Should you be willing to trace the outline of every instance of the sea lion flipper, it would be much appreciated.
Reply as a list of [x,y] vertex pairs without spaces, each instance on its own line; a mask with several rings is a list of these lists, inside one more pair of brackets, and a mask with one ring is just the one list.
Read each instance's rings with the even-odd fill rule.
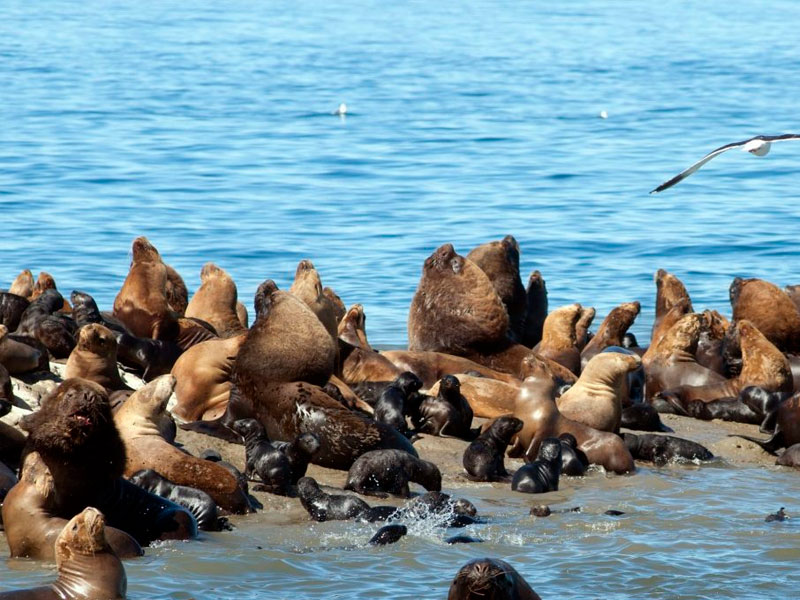
[[766,440],[761,440],[753,437],[740,434],[730,434],[730,437],[738,437],[752,442],[758,445],[767,452],[768,452],[774,455],[778,449],[784,446],[783,435],[781,431],[776,429],[775,434]]
[[777,419],[778,413],[777,408],[768,412],[765,416],[759,428],[759,432],[764,433],[774,433],[777,425]]

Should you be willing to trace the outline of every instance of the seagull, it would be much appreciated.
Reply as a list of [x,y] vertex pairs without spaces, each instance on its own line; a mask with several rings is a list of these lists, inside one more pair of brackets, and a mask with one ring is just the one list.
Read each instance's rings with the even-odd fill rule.
[[724,145],[714,150],[671,179],[660,185],[649,193],[660,192],[671,187],[691,175],[712,159],[726,151],[740,146],[743,150],[760,157],[765,156],[769,152],[773,142],[788,140],[800,140],[800,135],[796,134],[785,134],[776,136],[767,136],[759,135],[743,141]]
[[345,116],[347,112],[347,105],[343,102],[342,102],[333,114],[336,115],[341,116]]

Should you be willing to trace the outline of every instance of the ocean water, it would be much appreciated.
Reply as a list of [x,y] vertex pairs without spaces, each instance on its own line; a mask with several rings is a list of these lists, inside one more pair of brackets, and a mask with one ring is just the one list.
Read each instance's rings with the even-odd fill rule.
[[[131,240],[145,234],[195,290],[203,263],[211,260],[232,273],[248,306],[258,283],[269,277],[286,289],[299,259],[309,258],[347,304],[364,303],[370,340],[379,346],[404,346],[407,312],[425,257],[448,241],[464,254],[479,243],[513,234],[521,245],[523,277],[539,268],[547,281],[551,308],[576,301],[596,307],[599,320],[620,301],[640,300],[643,310],[632,331],[647,341],[656,293],[651,277],[659,267],[674,272],[685,282],[696,307],[729,311],[727,290],[733,276],[762,277],[781,285],[799,283],[800,143],[782,142],[761,160],[733,149],[669,191],[647,193],[717,146],[757,135],[799,131],[800,57],[796,45],[800,6],[797,2],[580,1],[557,3],[464,0],[460,2],[154,2],[3,0],[0,32],[0,288],[24,268],[50,271],[64,293],[81,288],[108,309],[128,270]],[[437,534],[413,534],[394,548],[364,550],[357,525],[294,525],[291,537],[268,524],[208,538],[203,544],[166,545],[128,567],[131,598],[392,598],[445,597],[448,581],[466,559],[479,555],[506,556],[545,598],[785,598],[795,594],[798,533],[794,524],[763,525],[763,515],[791,502],[800,491],[796,473],[721,466],[643,470],[632,478],[594,478],[565,484],[565,500],[599,510],[537,521],[527,518],[526,500],[488,486],[463,489],[492,517],[479,548],[447,548]],[[0,564],[0,589],[52,576],[24,563]],[[627,506],[633,514],[617,520],[599,514],[605,506]],[[345,118],[331,114],[342,101],[349,107]]]

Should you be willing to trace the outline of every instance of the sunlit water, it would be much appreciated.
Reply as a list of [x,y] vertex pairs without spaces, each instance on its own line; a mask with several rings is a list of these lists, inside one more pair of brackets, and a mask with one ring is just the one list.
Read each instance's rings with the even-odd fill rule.
[[[0,19],[0,287],[25,268],[52,272],[63,292],[83,288],[108,308],[128,269],[130,241],[145,234],[196,289],[202,264],[212,260],[232,273],[248,305],[258,283],[269,277],[288,288],[298,260],[309,257],[347,303],[364,303],[370,340],[377,345],[404,346],[407,311],[424,260],[438,245],[451,241],[460,252],[512,232],[521,243],[523,277],[537,267],[547,280],[551,306],[577,301],[597,307],[598,319],[619,302],[639,299],[644,309],[632,331],[646,341],[653,313],[653,271],[664,267],[684,279],[696,305],[728,311],[727,289],[733,276],[760,276],[782,285],[798,282],[800,143],[785,142],[761,160],[732,150],[668,192],[648,196],[649,191],[717,146],[755,135],[798,131],[800,4],[744,2],[463,2],[129,3],[7,0]],[[271,526],[252,518],[232,533],[207,536],[202,543],[164,545],[127,564],[131,598],[442,598],[457,567],[473,556],[505,556],[545,598],[786,598],[797,593],[798,525],[763,523],[764,514],[792,504],[800,489],[795,472],[719,466],[642,470],[633,477],[568,481],[548,504],[581,505],[585,511],[537,519],[526,516],[533,499],[486,485],[453,490],[474,500],[489,521],[472,532],[487,541],[477,546],[446,547],[442,530],[417,530],[389,549],[364,548],[371,528],[349,524]],[[0,565],[0,589],[47,581],[52,573],[18,561]],[[610,506],[627,511],[620,519],[601,515]],[[346,118],[331,114],[342,101],[349,106]]]

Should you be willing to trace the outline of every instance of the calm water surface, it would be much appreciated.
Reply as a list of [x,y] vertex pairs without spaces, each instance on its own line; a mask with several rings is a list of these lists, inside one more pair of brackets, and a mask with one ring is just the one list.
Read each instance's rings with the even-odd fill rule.
[[[407,311],[425,256],[447,241],[461,252],[511,232],[520,241],[524,274],[540,268],[547,281],[551,306],[577,301],[597,307],[598,319],[619,302],[639,299],[644,309],[632,331],[646,341],[653,312],[653,271],[664,267],[684,279],[696,305],[728,311],[727,289],[733,276],[760,276],[782,285],[798,282],[800,144],[777,145],[765,160],[732,150],[663,195],[647,192],[717,146],[756,135],[799,131],[800,57],[796,46],[800,7],[797,2],[567,2],[460,2],[132,3],[5,0],[0,21],[0,287],[25,268],[52,272],[63,291],[86,289],[107,309],[126,275],[132,238],[146,234],[195,289],[203,262],[212,260],[233,274],[248,305],[257,285],[267,277],[288,288],[298,260],[309,257],[347,303],[364,303],[373,344],[405,345]],[[526,516],[531,499],[485,485],[457,491],[472,498],[491,521],[474,532],[487,541],[478,547],[446,547],[441,530],[420,528],[395,547],[368,551],[359,545],[370,533],[357,525],[296,523],[279,529],[265,521],[194,544],[166,545],[127,565],[131,598],[442,598],[457,567],[478,554],[508,557],[545,598],[786,598],[797,590],[798,528],[792,523],[765,525],[762,516],[797,498],[800,488],[795,472],[718,466],[643,470],[631,477],[566,482],[554,502],[582,505],[586,512],[535,520]],[[52,573],[18,560],[0,567],[0,589],[48,580]],[[610,506],[629,512],[619,520],[601,515]],[[342,101],[350,108],[345,119],[330,114]]]

